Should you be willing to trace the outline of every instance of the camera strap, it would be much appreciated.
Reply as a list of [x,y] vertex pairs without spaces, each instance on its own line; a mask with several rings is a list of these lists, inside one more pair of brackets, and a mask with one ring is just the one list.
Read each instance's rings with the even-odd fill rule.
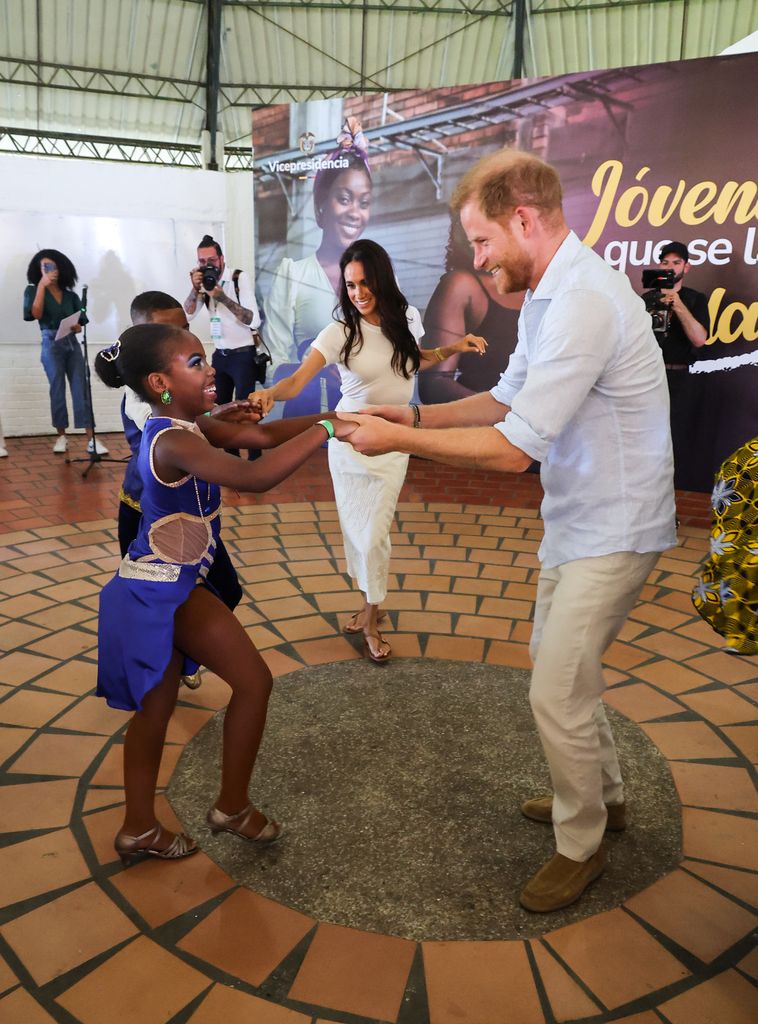
[[[239,278],[242,272],[241,268],[237,268],[233,270],[232,281],[234,288],[238,305],[241,305],[240,299]],[[258,329],[250,327],[252,337],[256,350],[262,346],[268,351],[268,349]]]

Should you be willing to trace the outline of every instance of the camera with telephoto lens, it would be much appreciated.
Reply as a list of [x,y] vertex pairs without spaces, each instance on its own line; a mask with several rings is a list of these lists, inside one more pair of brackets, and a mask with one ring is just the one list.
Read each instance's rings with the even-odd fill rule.
[[[255,351],[253,356],[254,376],[254,381],[265,388],[265,383],[268,364],[272,363],[272,358],[268,351],[261,335],[257,330],[252,330],[251,333],[255,347]],[[261,346],[267,350],[261,351]]]
[[216,287],[221,275],[221,271],[213,265],[209,264],[201,268],[202,278],[201,276],[202,285],[206,292],[212,292]]
[[660,337],[667,337],[669,330],[672,313],[671,307],[662,301],[662,290],[669,290],[673,288],[676,282],[676,275],[674,269],[647,269],[642,271],[642,284],[645,289],[652,289],[643,297],[646,308],[652,319],[652,327],[655,334]]

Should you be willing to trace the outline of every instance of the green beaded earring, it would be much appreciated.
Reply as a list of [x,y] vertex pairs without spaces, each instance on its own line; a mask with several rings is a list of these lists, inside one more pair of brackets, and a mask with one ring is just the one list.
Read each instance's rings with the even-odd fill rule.
[[166,388],[161,392],[160,397],[161,402],[165,405],[169,405],[172,400],[172,396],[170,391]]

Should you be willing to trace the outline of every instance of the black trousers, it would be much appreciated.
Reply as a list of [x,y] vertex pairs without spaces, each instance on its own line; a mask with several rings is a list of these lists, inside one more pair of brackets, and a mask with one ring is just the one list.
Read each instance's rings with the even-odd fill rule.
[[[243,593],[236,571],[221,538],[219,538],[213,563],[207,575],[207,582],[214,588],[225,605],[232,611],[240,603]],[[142,516],[140,512],[121,501],[119,505],[118,520],[118,539],[122,557],[125,555],[131,542],[136,538]]]
[[[248,395],[255,390],[255,346],[251,345],[236,349],[215,349],[212,358],[212,365],[216,372],[216,380],[217,404],[226,404],[234,399],[241,400],[247,399]],[[261,453],[260,449],[249,449],[248,460],[257,459]],[[226,449],[229,454],[239,456],[239,449]]]

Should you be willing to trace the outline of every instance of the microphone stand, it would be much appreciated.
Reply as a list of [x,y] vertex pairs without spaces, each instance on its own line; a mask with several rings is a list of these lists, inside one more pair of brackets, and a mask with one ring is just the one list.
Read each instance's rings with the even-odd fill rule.
[[88,285],[83,285],[82,290],[82,304],[80,312],[85,316],[82,325],[82,346],[84,362],[85,380],[85,398],[92,430],[92,449],[85,458],[65,459],[66,464],[88,462],[87,468],[81,473],[84,479],[96,463],[106,462],[123,464],[129,461],[129,457],[119,459],[101,455],[97,451],[97,443],[92,396],[91,379],[87,345],[87,299]]

